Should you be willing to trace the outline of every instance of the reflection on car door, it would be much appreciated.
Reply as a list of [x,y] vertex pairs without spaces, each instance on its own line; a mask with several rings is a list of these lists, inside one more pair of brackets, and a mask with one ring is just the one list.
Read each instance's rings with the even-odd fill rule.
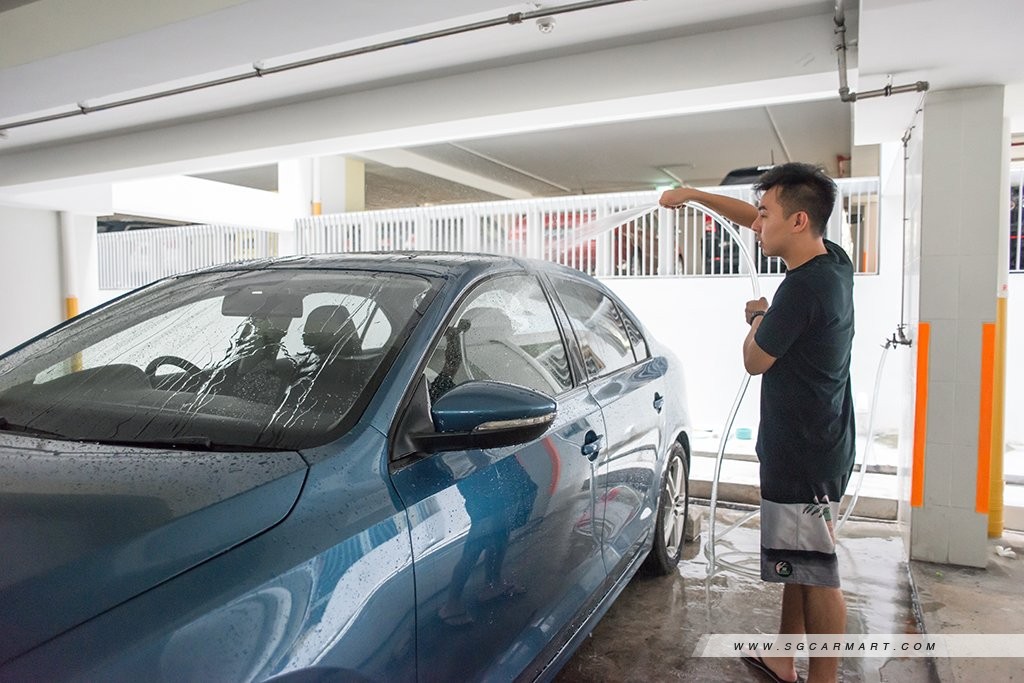
[[607,429],[606,446],[601,455],[599,481],[599,512],[602,516],[605,539],[604,551],[609,570],[614,576],[623,571],[649,533],[657,492],[657,455],[659,444],[659,413],[665,393],[664,376],[666,366],[663,360],[650,358],[637,324],[622,312],[611,298],[587,283],[563,277],[557,283],[558,296],[565,308],[580,346],[589,380],[590,391],[602,409]]
[[556,422],[542,439],[520,447],[444,452],[413,460],[393,473],[392,479],[409,512],[413,545],[417,607],[417,645],[420,679],[436,680],[506,679],[548,656],[552,634],[563,630],[589,603],[606,575],[598,536],[593,533],[595,464],[580,451],[587,438],[605,433],[600,408],[584,386],[574,386],[564,343],[540,284],[533,276],[496,277],[477,287],[460,307],[430,355],[420,388],[434,399],[465,381],[490,380],[523,385],[555,397],[558,407]]

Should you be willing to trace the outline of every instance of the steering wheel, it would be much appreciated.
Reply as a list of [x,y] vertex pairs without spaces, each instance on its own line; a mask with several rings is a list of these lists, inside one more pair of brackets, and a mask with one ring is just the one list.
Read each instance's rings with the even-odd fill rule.
[[183,370],[190,375],[198,374],[203,371],[198,366],[180,357],[168,355],[155,357],[145,368],[145,373],[151,377],[155,377],[156,371],[159,367],[166,364],[175,366]]

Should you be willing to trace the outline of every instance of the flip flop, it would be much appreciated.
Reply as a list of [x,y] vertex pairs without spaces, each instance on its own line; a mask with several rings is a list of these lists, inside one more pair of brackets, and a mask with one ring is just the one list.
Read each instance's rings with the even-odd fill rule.
[[450,626],[466,626],[472,624],[475,620],[465,610],[457,611],[450,614],[445,613],[443,608],[438,612],[438,616],[442,622]]
[[768,676],[773,683],[799,683],[801,680],[799,675],[795,681],[788,681],[778,676],[763,660],[759,655],[747,655],[745,654],[740,656],[744,663],[753,668]]
[[526,593],[527,589],[515,583],[503,583],[496,585],[489,585],[484,588],[479,596],[480,602],[486,602],[501,598],[512,598]]

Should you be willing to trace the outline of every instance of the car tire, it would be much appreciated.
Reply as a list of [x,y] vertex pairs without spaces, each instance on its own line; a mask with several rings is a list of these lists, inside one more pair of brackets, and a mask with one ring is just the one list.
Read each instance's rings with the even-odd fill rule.
[[689,501],[687,452],[680,442],[674,442],[670,449],[665,474],[662,481],[658,505],[658,512],[654,530],[654,539],[652,548],[643,565],[644,572],[651,575],[668,575],[676,570],[682,555]]

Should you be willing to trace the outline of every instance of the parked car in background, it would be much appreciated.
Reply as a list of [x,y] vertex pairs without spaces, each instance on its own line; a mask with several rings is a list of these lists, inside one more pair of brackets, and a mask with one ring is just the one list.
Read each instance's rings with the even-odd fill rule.
[[1022,207],[1022,186],[1011,186],[1011,195],[1009,259],[1009,270],[1015,272],[1024,269],[1024,258],[1022,258],[1022,251],[1024,244],[1021,240],[1022,227],[1024,223],[1021,219]]
[[493,256],[412,252],[295,257],[222,266],[165,279],[70,320],[0,357],[0,533],[0,680],[385,681],[550,679],[642,565],[657,573],[673,572],[680,558],[688,495],[689,452],[685,393],[679,363],[608,289],[579,271],[540,262]]
[[[546,212],[539,217],[542,258],[574,268],[593,276],[646,276],[660,274],[659,222],[661,214],[655,211],[618,225],[608,227],[604,233],[594,234],[594,226],[605,220],[594,211],[568,212]],[[693,275],[724,275],[740,273],[741,252],[728,231],[709,215],[690,209],[680,213],[675,228],[677,236],[667,252],[674,257],[675,263],[669,266],[668,274]],[[527,217],[518,217],[509,231],[509,252],[525,252]],[[602,253],[599,244],[603,239],[607,261],[602,265]]]
[[[706,243],[710,247],[705,249],[705,273],[737,274],[741,273],[741,262],[744,260],[738,245],[719,222],[706,215],[705,220]],[[762,174],[771,169],[774,165],[768,164],[734,169],[727,173],[720,182],[721,186],[754,184],[758,182]],[[755,253],[751,253],[760,274],[781,273],[786,272],[786,265],[777,257],[764,256],[759,246],[754,247]]]
[[762,174],[772,168],[772,164],[733,169],[725,175],[720,183],[721,186],[734,185],[740,185],[753,184],[758,182]]

